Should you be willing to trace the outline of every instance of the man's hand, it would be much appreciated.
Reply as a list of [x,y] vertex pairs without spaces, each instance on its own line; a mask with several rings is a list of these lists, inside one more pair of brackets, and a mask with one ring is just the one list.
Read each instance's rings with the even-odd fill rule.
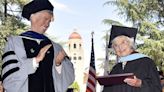
[[49,44],[47,45],[42,48],[41,49],[36,57],[36,62],[38,63],[44,59],[42,58],[44,58],[47,51],[47,50],[53,45]]
[[127,78],[123,81],[126,83],[131,86],[137,87],[141,87],[142,83],[142,80],[137,78],[138,77],[134,76],[134,79],[130,78]]
[[56,66],[62,65],[61,64],[66,55],[65,51],[63,50],[61,50],[55,58],[55,62]]
[[3,89],[2,81],[0,81],[0,92],[4,92]]

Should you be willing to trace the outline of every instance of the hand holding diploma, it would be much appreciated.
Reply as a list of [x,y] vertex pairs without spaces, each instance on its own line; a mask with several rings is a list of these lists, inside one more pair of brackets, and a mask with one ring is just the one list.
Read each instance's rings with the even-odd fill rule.
[[127,78],[123,81],[126,83],[131,86],[137,87],[141,87],[142,81],[141,79],[138,79],[135,75],[133,79],[131,78]]

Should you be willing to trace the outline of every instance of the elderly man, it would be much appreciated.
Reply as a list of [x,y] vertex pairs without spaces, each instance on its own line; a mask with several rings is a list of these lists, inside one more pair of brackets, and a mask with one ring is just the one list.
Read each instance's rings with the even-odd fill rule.
[[3,56],[2,57],[3,61],[2,70],[2,75],[3,85],[6,92],[65,92],[70,84],[74,81],[74,71],[73,66],[62,47],[58,44],[53,42],[44,35],[43,35],[49,26],[50,23],[53,18],[53,7],[49,1],[47,0],[35,0],[25,5],[22,12],[22,16],[27,19],[30,20],[31,24],[31,29],[28,31],[23,33],[18,36],[13,36],[9,37],[4,52],[5,52]]
[[152,59],[151,59],[147,56],[138,52],[135,50],[134,41],[135,37],[137,33],[137,29],[133,28],[124,27],[118,26],[112,26],[112,28],[110,40],[110,46],[114,49],[115,53],[118,58],[118,63],[115,65],[110,73],[111,74],[119,74],[128,73],[132,73],[134,74],[134,78],[125,78],[123,82],[125,82],[115,85],[105,86],[103,92],[160,92],[162,91],[161,88],[159,76],[155,65]]

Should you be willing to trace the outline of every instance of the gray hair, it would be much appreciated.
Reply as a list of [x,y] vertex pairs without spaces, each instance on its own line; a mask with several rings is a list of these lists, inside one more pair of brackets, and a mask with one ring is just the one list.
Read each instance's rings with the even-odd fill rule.
[[127,37],[127,36],[122,35],[120,36],[115,37],[112,41],[112,47],[113,49],[113,45],[117,42],[118,39],[122,39],[128,43],[131,48],[131,49],[135,50],[136,48],[134,40],[134,38]]
[[48,10],[44,10],[42,11],[46,11],[52,15],[53,15],[53,11]]

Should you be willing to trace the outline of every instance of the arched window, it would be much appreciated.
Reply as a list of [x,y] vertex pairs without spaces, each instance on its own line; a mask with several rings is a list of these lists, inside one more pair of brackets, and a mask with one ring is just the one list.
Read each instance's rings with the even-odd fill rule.
[[76,60],[78,59],[74,56],[73,59]]
[[82,45],[80,44],[79,44],[79,45],[80,50]]
[[69,43],[69,50],[71,46]]
[[76,44],[74,44],[74,48],[76,48]]
[[81,60],[83,58],[80,56],[79,55],[78,60]]

